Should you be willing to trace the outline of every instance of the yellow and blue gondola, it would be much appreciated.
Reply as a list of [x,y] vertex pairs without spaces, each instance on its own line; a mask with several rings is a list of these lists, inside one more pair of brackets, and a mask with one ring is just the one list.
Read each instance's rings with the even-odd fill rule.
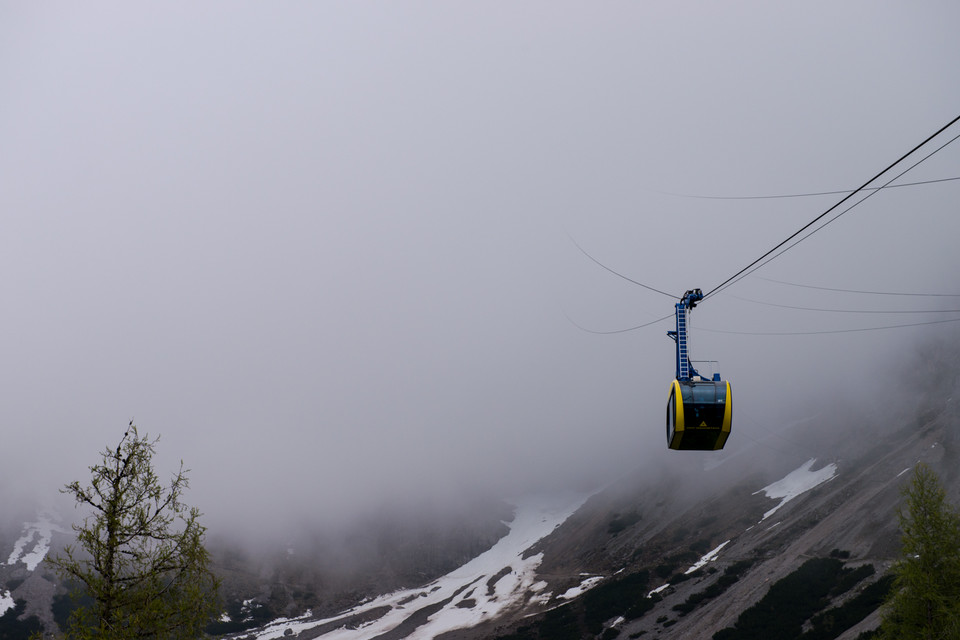
[[668,447],[675,450],[719,450],[723,448],[730,433],[732,421],[732,395],[729,381],[722,380],[719,374],[714,374],[712,379],[704,379],[694,368],[687,353],[687,318],[689,311],[704,297],[700,289],[694,289],[686,292],[680,302],[676,304],[676,330],[667,333],[676,342],[677,366],[676,378],[671,385],[666,414],[666,431]]

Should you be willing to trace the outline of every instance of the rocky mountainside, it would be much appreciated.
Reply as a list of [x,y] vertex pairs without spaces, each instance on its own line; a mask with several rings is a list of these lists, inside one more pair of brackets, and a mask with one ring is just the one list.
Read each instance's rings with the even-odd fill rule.
[[[824,598],[801,622],[857,596],[888,570],[899,549],[895,512],[901,500],[900,488],[917,462],[926,462],[950,483],[952,498],[957,502],[958,422],[950,412],[942,411],[926,420],[911,424],[877,439],[862,455],[850,455],[839,442],[825,449],[824,455],[801,463],[779,481],[769,469],[737,473],[721,466],[692,477],[665,476],[654,482],[636,480],[635,490],[608,491],[596,496],[534,550],[545,553],[539,574],[559,593],[583,580],[578,574],[603,575],[592,603],[589,594],[568,608],[566,626],[577,628],[584,635],[704,638],[711,638],[723,629],[736,626],[740,615],[770,593],[771,587],[814,559],[833,559],[839,572],[861,569],[862,580],[851,589]],[[506,624],[501,620],[457,637],[561,637],[549,632],[559,609],[530,618],[518,618]],[[851,637],[876,625],[879,617],[872,612],[846,634],[821,637]],[[697,499],[687,493],[692,485],[723,489]],[[609,598],[616,603],[619,591],[629,593],[619,605],[605,602],[598,593],[606,584]],[[635,608],[636,595],[643,595],[645,607]],[[790,483],[802,489],[790,499]],[[561,603],[547,601],[545,610]],[[771,634],[764,637],[791,637]]]
[[[691,638],[798,637],[802,629],[812,638],[853,638],[878,624],[877,604],[885,585],[879,582],[897,555],[900,540],[896,517],[903,486],[917,462],[927,463],[941,476],[953,504],[960,504],[960,422],[953,402],[960,384],[947,349],[922,354],[906,383],[909,400],[876,404],[876,412],[854,407],[780,433],[776,447],[758,446],[721,461],[704,456],[704,465],[695,472],[665,465],[639,473],[592,497],[577,513],[530,551],[544,554],[537,574],[549,584],[545,589],[558,594],[583,582],[583,576],[602,576],[578,601],[539,600],[509,620],[501,619],[450,637],[464,638],[665,637]],[[820,577],[826,587],[799,616],[796,635],[782,628],[750,636],[749,629],[764,598],[779,597],[791,582],[811,583],[805,573],[819,569],[835,577]],[[803,600],[792,593],[790,602]]]

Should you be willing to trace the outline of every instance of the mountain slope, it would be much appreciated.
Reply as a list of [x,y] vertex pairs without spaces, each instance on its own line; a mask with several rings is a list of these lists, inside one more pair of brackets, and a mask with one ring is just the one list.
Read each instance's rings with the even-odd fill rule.
[[292,635],[302,638],[346,639],[351,638],[432,638],[452,629],[475,626],[483,621],[500,618],[511,611],[521,610],[529,596],[542,590],[545,584],[537,579],[536,569],[542,556],[524,556],[524,550],[551,532],[582,504],[585,496],[565,496],[561,498],[540,499],[518,506],[508,533],[490,549],[451,573],[420,588],[401,590],[372,599],[331,618],[318,618],[309,613],[294,619],[277,620],[252,634],[262,640]]
[[[649,588],[657,602],[638,620],[621,621],[617,629],[628,636],[706,638],[735,623],[742,612],[762,599],[771,586],[798,569],[810,558],[826,558],[841,552],[849,568],[873,564],[877,579],[888,569],[899,548],[895,513],[900,501],[900,489],[916,462],[929,463],[948,483],[952,499],[957,502],[957,419],[949,409],[949,396],[942,396],[940,407],[928,406],[923,418],[893,431],[874,428],[872,446],[861,452],[863,440],[821,439],[822,458],[830,463],[805,461],[790,471],[786,466],[790,455],[773,462],[771,468],[743,473],[723,469],[727,464],[680,478],[665,472],[658,483],[638,478],[631,489],[619,487],[595,497],[537,548],[545,554],[540,570],[555,577],[556,588],[563,588],[574,570],[596,572],[616,581],[619,576],[649,572]],[[528,629],[516,637],[544,637],[529,620],[477,630],[473,637],[495,637]],[[719,583],[726,570],[742,562],[751,565],[725,586],[721,597],[697,597]],[[782,505],[780,496],[788,485],[799,486],[809,478],[808,489]],[[719,549],[705,568],[687,572],[693,559],[711,549]],[[701,497],[690,499],[686,484],[702,487]],[[771,473],[774,467],[784,474],[779,482]],[[861,627],[876,626],[878,619],[874,616]],[[698,604],[688,610],[683,605],[691,600]],[[836,424],[835,433],[849,433]],[[581,621],[589,611],[579,613]]]

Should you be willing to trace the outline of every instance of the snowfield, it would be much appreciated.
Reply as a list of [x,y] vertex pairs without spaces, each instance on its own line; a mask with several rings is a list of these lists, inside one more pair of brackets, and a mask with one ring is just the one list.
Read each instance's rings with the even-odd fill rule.
[[768,498],[781,498],[780,503],[765,513],[761,521],[765,520],[772,515],[789,501],[823,483],[832,479],[836,476],[837,466],[831,463],[816,471],[810,471],[817,459],[812,458],[782,479],[769,485],[753,494],[764,492]]
[[[519,501],[508,533],[489,550],[447,575],[420,588],[403,590],[375,598],[332,618],[314,619],[308,614],[299,618],[278,620],[258,630],[243,632],[243,636],[269,640],[310,630],[310,637],[326,640],[360,640],[374,638],[385,633],[411,640],[425,640],[455,629],[471,627],[500,615],[506,610],[523,605],[532,594],[539,602],[550,598],[550,593],[542,593],[547,584],[537,580],[536,571],[542,560],[542,553],[523,558],[524,552],[559,526],[585,502],[587,495],[577,494],[555,499],[536,498]],[[580,586],[583,590],[596,583],[592,578]]]

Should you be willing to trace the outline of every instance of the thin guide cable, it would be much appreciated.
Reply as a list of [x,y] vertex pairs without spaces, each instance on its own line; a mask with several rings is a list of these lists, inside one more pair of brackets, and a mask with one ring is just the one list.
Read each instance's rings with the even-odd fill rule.
[[958,115],[888,166],[815,218],[772,248],[711,290],[704,295],[705,300],[752,269],[756,265],[763,261],[786,245],[795,238],[814,225],[850,199],[858,193],[868,188],[870,184],[876,181],[882,176],[943,132],[951,126],[960,120],[960,115]]

